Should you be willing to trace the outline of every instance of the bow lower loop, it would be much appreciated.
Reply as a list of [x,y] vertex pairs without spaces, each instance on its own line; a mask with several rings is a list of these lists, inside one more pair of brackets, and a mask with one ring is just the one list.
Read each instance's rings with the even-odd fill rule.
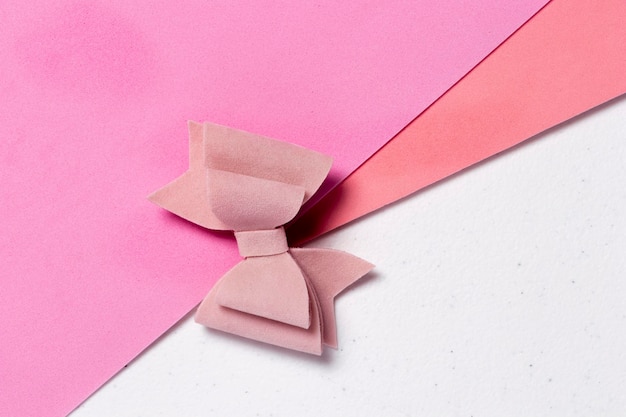
[[[322,355],[322,333],[321,314],[319,305],[315,302],[311,303],[311,326],[307,329],[252,315],[221,306],[216,300],[216,296],[221,290],[224,280],[220,280],[215,285],[213,289],[205,298],[198,308],[195,315],[195,321],[207,327],[259,341],[290,349],[317,355]],[[314,293],[310,292],[310,297],[314,300]]]
[[219,288],[215,288],[216,293],[215,300],[221,306],[253,315],[306,329],[310,328],[311,322],[310,300],[305,279],[299,267],[287,251],[277,255],[247,258],[238,264],[223,276]]

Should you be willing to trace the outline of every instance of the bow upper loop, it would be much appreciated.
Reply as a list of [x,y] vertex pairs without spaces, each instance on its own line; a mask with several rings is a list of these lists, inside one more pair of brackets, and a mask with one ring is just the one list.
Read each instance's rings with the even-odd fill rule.
[[[216,124],[189,122],[189,168],[183,175],[150,195],[149,199],[156,204],[177,215],[201,226],[215,230],[251,230],[256,227],[269,229],[285,224],[295,216],[300,206],[310,198],[320,186],[329,172],[332,162],[330,157],[302,147]],[[289,199],[289,213],[267,222],[265,217],[262,225],[238,225],[239,221],[224,221],[226,217],[235,217],[223,211],[226,206],[231,207],[235,205],[220,197],[216,199],[216,192],[208,185],[214,199],[207,199],[207,170],[227,172],[242,175],[238,181],[230,183],[232,193],[240,186],[253,185],[247,177],[255,179],[270,181],[261,187],[270,192],[262,198],[277,197],[276,201]],[[232,195],[231,201],[251,201],[250,196]],[[302,188],[297,207],[294,202],[296,190]],[[287,189],[287,185],[295,187],[284,195],[279,194]],[[274,203],[267,203],[265,207],[272,208]],[[260,200],[256,200],[253,205],[257,205]]]
[[210,208],[217,219],[228,226],[229,230],[241,231],[273,229],[286,223],[295,217],[301,206],[304,194],[304,188],[295,185],[238,174],[226,171],[207,169],[208,192],[207,196]]
[[263,179],[304,187],[303,204],[315,193],[327,176],[332,164],[332,159],[328,156],[299,146],[224,126],[210,123],[204,123],[204,150],[205,166],[212,169],[228,171]]

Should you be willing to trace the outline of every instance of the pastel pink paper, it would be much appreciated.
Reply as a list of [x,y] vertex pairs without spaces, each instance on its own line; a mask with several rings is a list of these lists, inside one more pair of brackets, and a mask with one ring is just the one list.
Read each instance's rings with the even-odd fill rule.
[[28,1],[6,0],[0,3],[0,216],[1,220],[0,325],[0,416],[54,416],[66,414],[201,300],[215,280],[239,259],[233,240],[189,224],[150,205],[145,196],[186,169],[187,134],[184,122],[188,119],[209,120],[304,145],[336,157],[329,185],[336,184],[463,75],[544,4],[546,0],[459,2],[454,1],[360,2],[223,2]]

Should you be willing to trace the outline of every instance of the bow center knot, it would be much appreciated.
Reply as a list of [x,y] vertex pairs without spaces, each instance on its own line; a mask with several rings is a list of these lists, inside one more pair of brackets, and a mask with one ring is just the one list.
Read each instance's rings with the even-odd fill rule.
[[267,256],[275,255],[287,252],[289,248],[287,242],[285,231],[283,227],[266,230],[245,231],[235,232],[235,235],[240,255],[245,258]]

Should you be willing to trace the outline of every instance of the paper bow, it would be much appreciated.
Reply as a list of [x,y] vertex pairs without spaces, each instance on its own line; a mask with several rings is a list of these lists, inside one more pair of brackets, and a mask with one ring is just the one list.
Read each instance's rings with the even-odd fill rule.
[[283,226],[294,218],[303,204],[314,194],[328,174],[332,161],[328,156],[297,146],[215,124],[189,122],[190,167],[184,174],[149,197],[152,202],[194,223],[213,230],[234,230],[240,254],[244,259],[221,278],[200,305],[195,316],[196,321],[208,327],[287,348],[320,355],[324,344],[337,348],[337,342],[334,312],[334,297],[372,269],[373,265],[355,256],[336,250],[312,248],[289,248]]

